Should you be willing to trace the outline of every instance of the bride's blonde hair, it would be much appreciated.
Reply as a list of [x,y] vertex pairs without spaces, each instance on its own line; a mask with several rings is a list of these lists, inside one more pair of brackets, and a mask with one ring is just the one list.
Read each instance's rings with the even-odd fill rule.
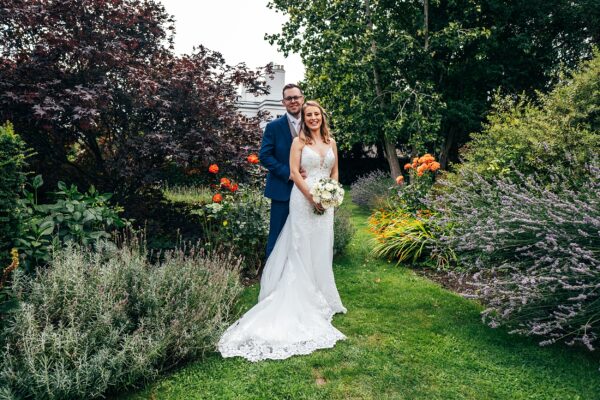
[[306,101],[302,107],[301,118],[301,128],[299,136],[300,140],[305,144],[312,144],[314,141],[310,130],[306,123],[305,118],[305,110],[309,107],[317,107],[320,111],[322,118],[322,123],[320,128],[320,132],[324,143],[330,144],[331,135],[328,123],[328,118],[327,114],[321,105],[317,102],[313,100],[308,100],[310,101]]

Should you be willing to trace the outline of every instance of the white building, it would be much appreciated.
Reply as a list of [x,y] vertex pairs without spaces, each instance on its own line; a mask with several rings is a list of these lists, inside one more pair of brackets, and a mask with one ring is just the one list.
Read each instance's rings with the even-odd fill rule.
[[249,117],[255,117],[259,111],[268,111],[271,115],[270,119],[282,116],[285,112],[285,108],[282,103],[282,91],[285,84],[285,71],[283,65],[273,65],[273,79],[267,78],[270,89],[270,93],[266,95],[255,96],[254,94],[246,92],[245,88],[242,88],[238,100],[238,107],[240,112]]

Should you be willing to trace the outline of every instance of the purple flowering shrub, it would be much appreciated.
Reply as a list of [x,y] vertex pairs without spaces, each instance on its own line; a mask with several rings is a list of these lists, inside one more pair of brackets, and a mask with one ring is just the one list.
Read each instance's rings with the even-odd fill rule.
[[361,176],[351,185],[352,201],[357,205],[371,208],[383,201],[393,194],[393,190],[396,184],[387,172],[377,170]]
[[[512,328],[512,332],[542,338],[541,345],[562,341],[571,344],[580,342],[592,351],[600,330],[600,164],[594,159],[582,170],[556,168],[550,176],[550,183],[519,174],[515,178],[505,177],[487,178],[469,169],[459,170],[461,184],[449,187],[428,201],[439,216],[438,222],[449,232],[440,238],[441,242],[453,248],[464,268],[473,272],[480,298],[488,307],[482,314],[485,322],[494,327],[502,324]],[[574,180],[583,183],[572,189]]]

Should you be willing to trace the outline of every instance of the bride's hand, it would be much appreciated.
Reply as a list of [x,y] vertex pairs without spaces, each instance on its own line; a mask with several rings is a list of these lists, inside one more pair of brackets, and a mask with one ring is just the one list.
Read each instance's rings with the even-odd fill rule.
[[322,205],[321,203],[317,203],[314,201],[312,201],[313,207],[320,213],[324,213],[325,209]]

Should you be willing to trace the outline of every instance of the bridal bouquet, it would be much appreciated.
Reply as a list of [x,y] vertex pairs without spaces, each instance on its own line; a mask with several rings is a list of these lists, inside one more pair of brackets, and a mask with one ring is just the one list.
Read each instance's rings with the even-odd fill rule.
[[[338,206],[342,203],[344,195],[344,190],[340,184],[335,180],[331,178],[322,178],[311,188],[310,192],[315,202],[321,204],[326,209]],[[324,213],[315,209],[315,213],[320,214]]]

